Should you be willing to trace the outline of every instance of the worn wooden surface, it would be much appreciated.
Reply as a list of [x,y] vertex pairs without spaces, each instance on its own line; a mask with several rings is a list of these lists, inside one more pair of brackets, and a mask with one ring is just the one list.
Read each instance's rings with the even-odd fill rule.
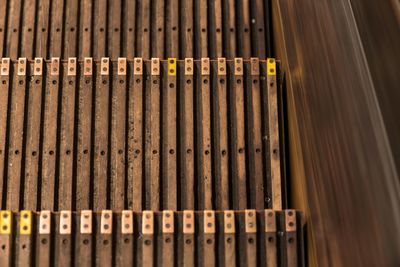
[[398,1],[369,1],[347,0],[333,1],[323,0],[319,1],[304,0],[300,1],[273,1],[274,31],[277,58],[281,58],[287,85],[291,174],[291,204],[305,211],[308,224],[308,253],[311,266],[398,266],[400,262],[400,214],[399,210],[400,192],[398,171],[399,117],[398,105],[399,85],[399,48],[400,42]]
[[173,0],[125,0],[84,0],[80,1],[46,0],[0,0],[0,56],[13,58],[24,57],[31,59],[38,57],[48,58],[53,57],[67,58],[74,57],[81,59],[88,56],[100,61],[101,57],[115,59],[119,57],[141,57],[145,59],[156,57],[165,59],[169,57],[181,58],[192,57],[198,59],[202,57],[216,58],[221,57],[232,58],[239,56],[244,58],[255,57],[265,58],[271,56],[270,41],[269,5],[267,1],[254,0],[228,1],[187,0],[183,1]]
[[276,95],[270,94],[279,88],[275,73],[270,73],[271,65],[265,60],[237,58],[233,60],[204,58],[200,61],[189,58],[185,60],[160,60],[156,58],[150,60],[120,58],[116,62],[104,57],[98,62],[89,57],[80,62],[74,57],[64,61],[54,58],[48,62],[38,57],[35,61],[18,60],[8,63],[7,59],[3,59],[2,68],[8,70],[0,75],[2,109],[0,139],[1,149],[2,183],[1,190],[3,207],[15,211],[27,208],[34,210],[47,209],[52,210],[69,209],[73,210],[92,209],[96,211],[106,209],[117,211],[124,209],[143,210],[215,209],[219,210],[255,208],[259,209],[272,208],[281,209],[281,188],[277,142],[278,130]]
[[303,222],[301,213],[294,210],[288,210],[276,212],[272,210],[222,211],[195,212],[188,210],[181,212],[164,211],[160,212],[145,211],[137,213],[127,209],[121,213],[108,210],[95,213],[89,210],[78,212],[63,211],[59,213],[22,211],[21,213],[11,213],[1,210],[0,259],[2,266],[127,266],[215,266],[266,266],[286,266],[291,267],[304,266],[302,250]]

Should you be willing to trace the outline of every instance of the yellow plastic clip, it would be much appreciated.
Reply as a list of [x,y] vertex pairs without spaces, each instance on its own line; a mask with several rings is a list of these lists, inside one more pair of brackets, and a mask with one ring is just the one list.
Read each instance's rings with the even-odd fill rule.
[[0,234],[11,234],[12,226],[12,212],[8,210],[3,210],[1,211],[0,212]]
[[168,75],[172,76],[176,76],[176,58],[168,58]]
[[267,75],[272,76],[276,75],[276,62],[274,58],[268,58],[267,61]]
[[27,210],[24,210],[20,212],[20,234],[24,235],[28,235],[31,234],[32,222],[32,212]]

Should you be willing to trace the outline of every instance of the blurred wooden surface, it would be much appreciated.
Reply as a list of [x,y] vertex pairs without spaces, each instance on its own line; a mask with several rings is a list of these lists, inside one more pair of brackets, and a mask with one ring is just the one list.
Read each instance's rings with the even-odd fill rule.
[[276,54],[283,62],[288,87],[289,135],[291,156],[290,161],[292,180],[292,204],[306,212],[307,221],[309,262],[311,266],[400,266],[400,239],[399,178],[396,169],[399,165],[399,114],[397,102],[399,98],[399,28],[398,13],[394,1],[304,0],[297,1],[285,0],[273,0],[272,8]]

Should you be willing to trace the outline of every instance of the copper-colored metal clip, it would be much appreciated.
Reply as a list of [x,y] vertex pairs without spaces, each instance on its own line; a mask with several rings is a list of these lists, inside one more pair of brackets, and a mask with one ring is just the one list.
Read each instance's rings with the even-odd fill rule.
[[93,59],[91,57],[87,57],[85,58],[84,59],[84,76],[91,76],[93,73]]
[[80,233],[85,234],[91,234],[92,232],[92,211],[90,210],[83,210],[81,211],[80,224]]
[[43,73],[43,58],[38,57],[34,59],[34,67],[33,74],[36,76],[41,76]]
[[256,215],[256,211],[254,210],[245,210],[245,232],[248,233],[255,233],[257,232]]
[[122,211],[121,224],[121,233],[124,234],[133,234],[134,230],[133,223],[133,212],[130,210],[124,210]]
[[286,230],[287,232],[291,232],[296,231],[296,214],[295,210],[285,210],[285,218]]
[[218,64],[218,69],[217,71],[218,75],[226,75],[226,59],[224,58],[218,58],[217,63],[218,61],[217,66]]
[[235,58],[234,61],[234,74],[238,76],[239,76],[243,75],[244,71],[243,70],[243,59],[241,58]]
[[51,213],[49,210],[45,210],[40,212],[39,223],[39,234],[50,234],[51,232]]
[[174,233],[174,215],[173,211],[169,210],[164,210],[162,214],[163,214],[162,221],[162,232],[165,233]]
[[25,58],[19,58],[18,61],[17,75],[20,76],[24,76],[26,75],[26,71],[27,59]]
[[250,59],[251,71],[251,75],[252,75],[256,76],[260,74],[259,61],[259,59],[254,57]]
[[73,57],[69,57],[71,58],[68,58],[68,64],[67,69],[68,67],[67,74],[69,76],[76,76],[77,72],[77,58]]
[[119,59],[118,57],[118,67],[117,65],[118,69],[118,75],[126,75],[127,73],[127,59],[125,58],[120,57]]
[[71,234],[71,230],[72,218],[71,211],[64,210],[60,212],[60,234]]
[[142,214],[142,233],[145,234],[153,234],[154,232],[154,212],[152,211],[143,211]]
[[151,75],[160,75],[160,62],[159,58],[152,58],[151,61]]
[[225,210],[224,213],[224,233],[235,233],[235,216],[234,211],[230,210]]
[[142,58],[134,58],[134,75],[142,75],[143,73],[143,62]]
[[210,233],[212,234],[216,232],[215,221],[215,211],[211,210],[204,210],[204,233]]
[[271,209],[266,209],[265,212],[265,232],[275,232],[277,231],[276,220],[275,211]]
[[193,234],[195,233],[194,212],[193,210],[184,210],[183,213],[183,233],[186,234]]
[[193,75],[194,73],[194,63],[193,58],[185,58],[185,75]]
[[2,58],[1,69],[1,75],[4,76],[8,76],[10,72],[10,58]]
[[51,60],[50,75],[54,76],[58,76],[59,74],[60,59],[57,57],[53,57]]
[[113,218],[113,214],[111,210],[102,210],[101,215],[101,224],[100,233],[103,234],[112,234],[112,228]]
[[201,74],[204,75],[210,75],[210,62],[209,58],[201,58]]
[[103,75],[109,75],[109,67],[110,69],[109,62],[109,58],[105,57],[103,57],[102,59],[101,57],[101,61],[100,68],[101,66],[100,74]]

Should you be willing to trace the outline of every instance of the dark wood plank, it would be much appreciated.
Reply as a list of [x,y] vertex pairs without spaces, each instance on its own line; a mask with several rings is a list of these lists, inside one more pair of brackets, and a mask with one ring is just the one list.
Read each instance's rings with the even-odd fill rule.
[[[110,94],[110,85],[111,79],[108,71],[103,75],[101,71],[97,70],[91,75],[95,75],[96,79],[95,101],[94,122],[94,156],[93,199],[93,207],[96,212],[107,208],[109,195],[108,192],[108,177],[109,155],[109,124]],[[109,62],[108,58],[102,58],[102,63],[104,59]],[[99,69],[101,68],[99,63],[98,65]]]
[[[151,15],[150,15],[152,19],[149,26],[151,26],[149,30],[150,32],[150,40],[147,40],[149,43],[142,43],[142,47],[149,45],[151,48],[151,57],[159,58],[163,60],[165,55],[164,46],[164,41],[168,33],[166,27],[164,24],[164,20],[165,16],[164,11],[165,10],[164,1],[151,1]],[[141,39],[145,42],[146,39]],[[146,35],[145,32],[142,34]],[[146,19],[145,21],[147,21],[147,17]],[[150,42],[151,39],[151,44]]]
[[180,34],[179,19],[180,16],[179,11],[178,0],[170,0],[166,2],[166,6],[165,11],[166,9],[165,20],[165,30],[166,34],[164,43],[165,45],[165,58],[179,58],[179,32]]
[[8,5],[10,1],[6,0],[1,0],[0,3],[0,56],[2,57],[6,57],[6,55],[4,55],[5,50],[4,49],[6,41],[7,34],[6,33],[7,29],[6,24],[7,26],[7,19]]
[[17,63],[13,64],[14,75],[13,80],[11,93],[9,131],[9,148],[8,169],[7,173],[8,177],[7,200],[7,209],[14,211],[18,211],[20,208],[20,200],[22,196],[21,188],[22,178],[21,180],[23,170],[22,161],[23,155],[24,127],[26,92],[28,87],[27,83],[26,74],[30,72],[27,69],[27,60],[23,58],[20,58]]
[[78,111],[77,114],[77,129],[76,167],[76,209],[79,210],[93,208],[92,194],[93,192],[93,174],[92,170],[91,159],[94,154],[92,147],[93,135],[93,111],[94,79],[93,75],[89,76],[81,75],[84,68],[84,63],[80,62],[78,66],[79,80],[79,85],[76,98]]
[[58,58],[53,58],[50,63],[46,63],[46,79],[44,102],[43,133],[43,137],[41,153],[42,160],[41,187],[41,210],[53,210],[55,207],[55,184],[56,168],[57,136],[58,98],[59,92],[59,88],[58,84],[59,80],[59,65],[60,63]]
[[34,210],[38,209],[38,194],[39,166],[40,142],[42,111],[43,81],[43,58],[36,58],[34,62],[31,66],[32,81],[28,89],[29,93],[27,113],[27,125],[26,134],[27,136],[25,146],[25,151],[24,196],[24,208],[30,210]]
[[[68,210],[72,209],[73,194],[74,188],[73,181],[75,181],[73,176],[74,160],[75,155],[74,150],[75,115],[76,89],[76,78],[74,74],[76,74],[76,67],[72,66],[77,63],[74,57],[72,65],[70,62],[62,64],[62,72],[63,76],[62,81],[62,85],[60,101],[59,105],[61,105],[60,111],[60,123],[59,136],[60,140],[59,151],[59,169],[57,174],[58,182],[58,205],[60,210]],[[75,73],[70,70],[75,69]]]
[[231,151],[230,152],[228,141],[228,132],[231,125],[228,126],[228,114],[232,114],[228,110],[228,93],[227,66],[225,58],[219,58],[218,60],[212,62],[212,86],[211,84],[212,92],[212,106],[213,114],[212,112],[213,146],[213,162],[214,170],[213,177],[215,181],[215,207],[219,210],[224,210],[229,208],[230,187],[229,184],[229,159]]
[[126,162],[126,135],[127,93],[127,65],[126,58],[120,58],[117,62],[110,66],[113,72],[112,84],[111,101],[111,159],[110,163],[111,181],[111,209],[114,211],[120,211],[125,208],[126,198],[125,194]]
[[94,2],[93,0],[83,0],[79,2],[80,6],[80,12],[79,17],[80,15],[79,35],[79,39],[82,42],[79,42],[78,53],[76,56],[81,60],[85,57],[92,57],[93,47],[92,35],[94,35],[96,30],[97,29],[92,26]]
[[[130,86],[129,85],[128,120],[128,180],[131,181],[132,188],[128,188],[128,199],[131,199],[133,205],[128,205],[135,211],[141,211],[143,206],[142,200],[143,192],[143,172],[144,164],[143,166],[144,152],[144,140],[143,136],[144,118],[145,114],[143,111],[143,105],[145,82],[143,78],[143,60],[140,58],[135,58],[134,60],[133,69],[131,66],[129,69],[130,76],[134,78],[129,80]],[[132,192],[131,197],[130,196],[129,192]]]
[[[106,40],[107,24],[107,19],[104,19],[108,16],[107,9],[107,0],[97,0],[93,2],[94,13],[93,22],[94,20],[93,34],[93,40],[95,40],[93,43],[93,57],[95,60],[99,60],[103,57],[106,57],[108,52],[106,48],[107,38]],[[87,56],[86,54],[82,56]]]
[[186,58],[193,58],[194,56],[193,45],[194,39],[193,35],[194,31],[193,8],[193,0],[189,0],[185,1],[181,1],[180,4],[180,32],[179,37],[180,35],[181,50],[180,57],[181,59]]
[[180,190],[182,197],[181,204],[183,209],[193,210],[195,202],[195,145],[194,141],[195,129],[195,123],[194,116],[195,118],[194,99],[194,82],[195,84],[194,75],[194,62],[193,58],[185,58],[184,65],[180,65],[179,72],[180,74],[184,73],[184,75],[180,75],[179,100],[180,111],[179,113],[180,129],[179,134],[181,142],[180,160],[181,158],[180,167]]
[[51,2],[50,25],[49,53],[48,55],[52,57],[62,57],[63,47],[64,47],[62,39],[63,37],[63,31],[65,30],[63,26],[64,6],[64,0],[55,0]]
[[[78,0],[68,0],[65,5],[65,11],[64,28],[63,32],[64,34],[62,42],[63,42],[63,58],[76,57],[78,52],[78,46],[80,45],[78,36],[79,32],[78,17],[81,14],[78,14],[79,4],[80,4]],[[88,56],[90,55],[85,55]]]
[[35,0],[27,0],[23,2],[23,15],[21,29],[21,45],[20,56],[25,57],[29,60],[33,60],[34,50],[34,38],[36,33],[35,30],[35,22],[36,8],[37,8]]
[[136,20],[137,12],[136,8],[137,6],[136,1],[125,1],[125,5],[123,8],[123,15],[124,13],[123,22],[124,20],[123,27],[123,36],[122,55],[126,57],[130,60],[131,60],[135,57],[136,53],[135,46]]
[[116,60],[121,54],[121,36],[122,28],[121,19],[122,15],[121,11],[122,7],[121,4],[122,0],[114,0],[108,2],[108,32],[107,41],[108,55],[112,60]]
[[[1,103],[3,103],[0,107],[0,161],[0,184],[4,186],[5,169],[7,169],[8,148],[7,144],[8,124],[9,111],[10,107],[10,103],[9,99],[12,86],[12,77],[10,77],[10,68],[11,64],[9,58],[3,58],[0,72],[1,76],[0,91],[0,99]],[[0,198],[2,201],[7,194],[3,187],[0,191]],[[2,202],[2,209],[7,208],[3,206],[4,202]]]
[[35,34],[35,57],[41,57],[47,59],[50,57],[48,49],[49,35],[50,28],[49,24],[50,20],[50,0],[39,0],[37,7],[36,31]]
[[9,8],[8,13],[7,36],[5,55],[15,60],[19,57],[19,52],[21,43],[20,42],[20,33],[21,29],[20,20],[22,12],[22,1],[16,0],[10,0],[8,6]]

